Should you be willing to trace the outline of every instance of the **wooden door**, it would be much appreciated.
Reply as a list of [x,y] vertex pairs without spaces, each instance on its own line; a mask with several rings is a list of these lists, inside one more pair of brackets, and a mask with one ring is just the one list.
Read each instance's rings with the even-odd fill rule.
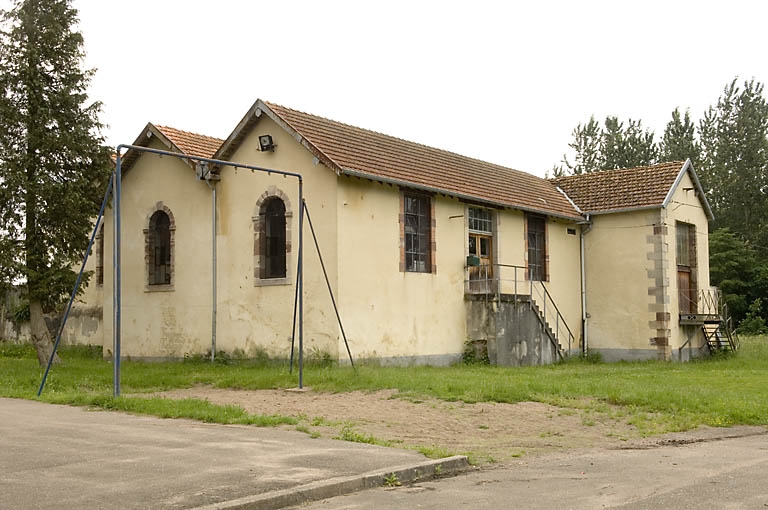
[[479,234],[469,234],[469,254],[478,257],[480,261],[480,266],[469,267],[469,276],[472,290],[476,292],[491,292],[492,287],[491,283],[493,279],[492,236]]
[[678,266],[677,275],[678,275],[677,280],[679,300],[679,311],[683,314],[691,314],[697,312],[696,307],[694,289],[692,289],[691,280],[691,268],[686,266]]

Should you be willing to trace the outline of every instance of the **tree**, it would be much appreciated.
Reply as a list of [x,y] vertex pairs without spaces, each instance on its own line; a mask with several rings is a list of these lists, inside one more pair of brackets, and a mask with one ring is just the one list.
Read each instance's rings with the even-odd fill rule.
[[682,118],[678,107],[672,113],[672,120],[668,122],[659,149],[661,161],[683,161],[690,158],[697,173],[700,169],[700,146],[696,139],[695,126],[691,120],[689,111],[687,110]]
[[84,55],[82,35],[76,31],[77,11],[71,7],[70,0],[16,0],[9,11],[0,11],[0,176],[0,192],[2,241],[0,245],[0,276],[18,282],[25,281],[25,292],[30,305],[31,334],[41,365],[47,362],[53,344],[42,314],[55,310],[69,294],[76,278],[72,265],[81,260],[109,173],[109,154],[100,133],[102,126],[98,119],[101,108],[100,102],[89,102],[87,88],[94,71],[81,69]]
[[768,258],[768,187],[768,103],[763,96],[763,85],[753,80],[745,82],[742,90],[735,79],[725,87],[715,107],[710,106],[699,125],[702,158],[700,175],[715,216],[714,228],[727,228],[741,235],[762,252],[764,258]]
[[642,121],[629,119],[626,127],[615,116],[606,118],[601,147],[602,157],[602,169],[629,168],[650,165],[657,162],[658,154],[658,149],[654,141],[654,132],[647,131],[642,128]]
[[587,124],[579,124],[572,132],[573,140],[569,145],[575,154],[573,165],[564,154],[561,165],[553,167],[553,173],[557,176],[568,174],[579,174],[608,169],[634,167],[654,164],[658,161],[659,149],[654,140],[653,132],[643,129],[642,122],[629,119],[626,125],[615,116],[608,116],[602,128],[592,116]]
[[[573,165],[569,162],[566,155],[563,156],[563,163],[568,170],[570,174],[579,174],[591,172],[600,168],[602,159],[600,147],[602,137],[602,133],[599,125],[592,116],[588,122],[584,124],[578,124],[572,133],[573,137],[573,141],[568,145],[575,151],[576,156]],[[555,177],[564,175],[565,171],[562,165],[554,168]]]

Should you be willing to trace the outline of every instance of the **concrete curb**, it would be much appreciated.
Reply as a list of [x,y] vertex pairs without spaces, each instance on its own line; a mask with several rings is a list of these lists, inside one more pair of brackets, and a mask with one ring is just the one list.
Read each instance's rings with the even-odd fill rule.
[[469,464],[466,456],[459,455],[440,459],[427,461],[414,465],[399,466],[352,476],[327,479],[287,489],[236,499],[229,501],[198,507],[192,510],[273,510],[347,494],[371,488],[384,486],[386,479],[396,478],[399,483],[409,483],[437,476],[457,473],[468,468]]

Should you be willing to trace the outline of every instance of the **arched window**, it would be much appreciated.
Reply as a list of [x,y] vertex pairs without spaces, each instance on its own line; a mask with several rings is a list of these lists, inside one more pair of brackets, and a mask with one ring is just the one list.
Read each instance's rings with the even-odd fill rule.
[[272,197],[262,203],[260,211],[260,223],[262,230],[260,237],[262,245],[261,250],[263,258],[260,278],[265,279],[286,277],[286,210],[285,203],[279,197]]
[[156,210],[150,218],[147,234],[147,251],[148,285],[170,285],[172,273],[172,254],[171,231],[171,221],[168,214],[162,210]]

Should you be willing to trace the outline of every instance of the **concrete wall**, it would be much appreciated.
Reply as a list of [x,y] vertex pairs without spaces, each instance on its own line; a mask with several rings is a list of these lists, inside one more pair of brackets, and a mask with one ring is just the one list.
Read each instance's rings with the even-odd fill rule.
[[527,366],[549,364],[558,360],[557,349],[550,334],[543,327],[537,315],[541,311],[537,308],[532,308],[529,299],[516,300],[510,296],[502,296],[498,301],[494,298],[488,300],[481,296],[467,296],[466,302],[467,316],[467,328],[469,337],[486,346],[490,364],[502,366]]

